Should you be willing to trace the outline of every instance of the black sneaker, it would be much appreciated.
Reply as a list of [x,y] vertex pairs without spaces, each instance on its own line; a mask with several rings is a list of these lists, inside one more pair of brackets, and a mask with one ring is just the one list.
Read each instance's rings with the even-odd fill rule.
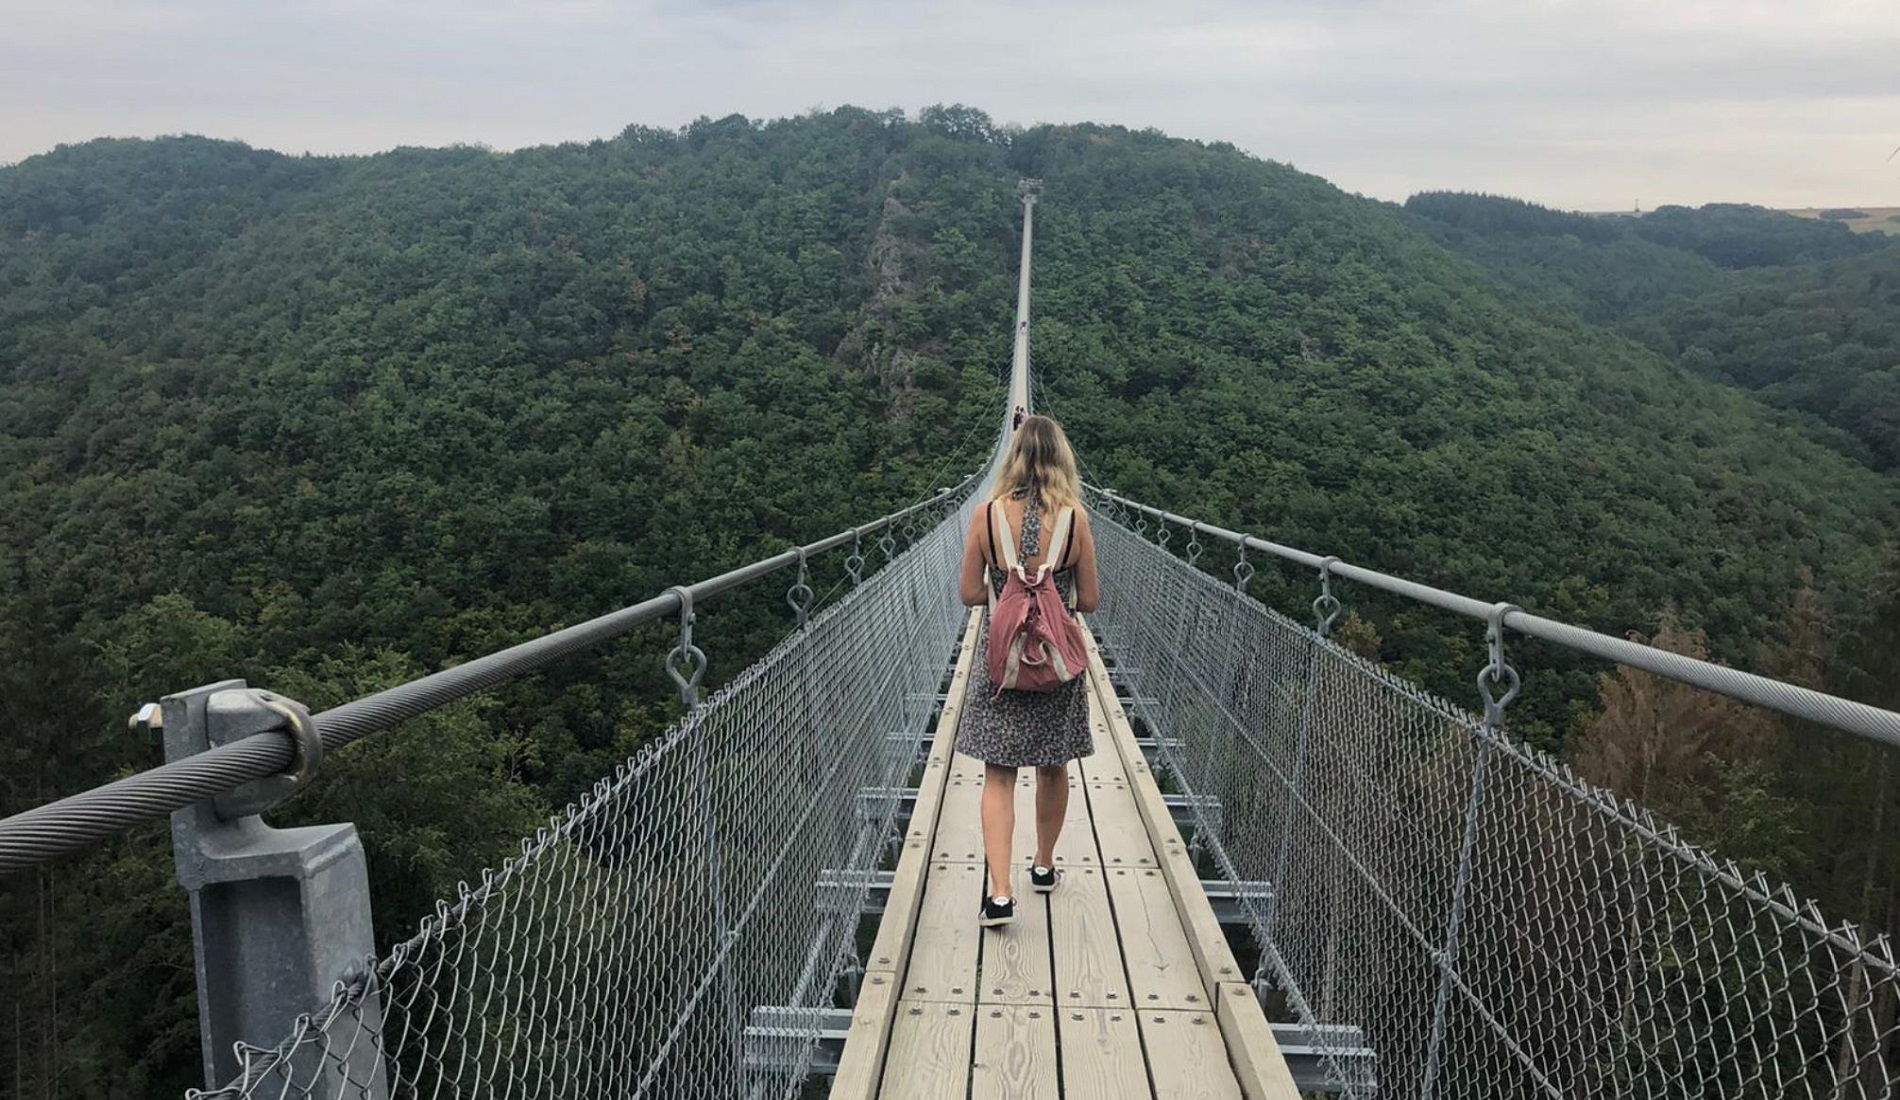
[[1008,898],[999,904],[991,897],[986,896],[983,901],[979,925],[983,927],[998,927],[1012,923],[1015,915],[1015,898]]
[[1055,868],[1032,866],[1030,874],[1033,891],[1040,893],[1050,893],[1056,888],[1059,872]]

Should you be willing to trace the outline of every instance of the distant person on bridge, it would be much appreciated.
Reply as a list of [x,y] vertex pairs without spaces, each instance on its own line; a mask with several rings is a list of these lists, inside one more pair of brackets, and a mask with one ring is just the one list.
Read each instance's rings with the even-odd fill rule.
[[[989,881],[979,921],[985,928],[1009,924],[1014,918],[1011,841],[1015,823],[1014,793],[1019,767],[1034,766],[1038,774],[1036,799],[1037,845],[1030,871],[1032,889],[1045,894],[1056,887],[1055,848],[1069,799],[1068,762],[1093,753],[1085,674],[1052,691],[999,690],[991,681],[986,662],[977,660],[969,683],[956,749],[987,764],[981,814]],[[995,542],[999,529],[1016,540],[1020,565],[1032,577],[1046,562],[1069,613],[1095,611],[1100,599],[1095,546],[1087,514],[1081,507],[1078,465],[1064,433],[1056,421],[1040,415],[1023,418],[1004,461],[990,502],[977,510],[967,534],[960,581],[962,603],[970,607],[991,604],[1003,591],[1008,574]],[[1073,510],[1063,545],[1044,545],[1045,516],[1051,529],[1060,529],[1062,510]],[[987,651],[990,624],[985,622],[978,653]]]

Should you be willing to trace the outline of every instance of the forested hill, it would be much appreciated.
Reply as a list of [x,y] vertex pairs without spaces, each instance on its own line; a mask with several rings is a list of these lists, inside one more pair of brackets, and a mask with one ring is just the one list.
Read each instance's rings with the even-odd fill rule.
[[1640,218],[1570,214],[1499,196],[1423,192],[1405,203],[1408,220],[1448,248],[1484,266],[1544,308],[1567,309],[1586,319],[1615,326],[1695,375],[1749,390],[1774,407],[1796,413],[1820,442],[1879,470],[1900,468],[1900,236],[1854,233],[1840,223],[1800,218],[1756,207],[1716,204],[1697,209],[1665,207]]
[[[89,143],[0,169],[0,661],[0,811],[9,812],[150,761],[122,732],[127,708],[170,690],[237,674],[322,707],[866,519],[973,469],[991,441],[1009,347],[1020,175],[1045,179],[1038,229],[1034,355],[1044,407],[1067,422],[1093,477],[1170,508],[1609,630],[1648,629],[1673,605],[1730,658],[1753,664],[1806,573],[1825,599],[1863,590],[1887,558],[1895,483],[1813,441],[1747,393],[1686,375],[1652,351],[1556,308],[1530,309],[1390,208],[1237,150],[1101,125],[1002,130],[967,108],[903,114],[846,109],[766,124],[735,118],[503,155],[479,149],[405,150],[364,158],[293,158],[203,139]],[[656,629],[601,657],[340,753],[289,817],[355,820],[364,828],[384,935],[393,934],[664,723],[671,708]],[[23,1030],[0,1040],[0,1080],[59,1061],[72,1095],[147,1096],[188,1082],[194,1065],[188,934],[157,828],[0,897]],[[1392,662],[1462,701],[1479,660],[1476,630],[1350,593]],[[1547,654],[1529,665],[1520,733],[1557,748],[1596,699],[1595,671]],[[702,625],[719,676],[732,674],[786,627],[774,590],[735,597]],[[1311,599],[1310,578],[1264,574],[1256,587],[1293,608]]]
[[1422,192],[1404,203],[1408,223],[1540,298],[1567,305],[1586,318],[1599,323],[1619,321],[1662,300],[1708,289],[1726,272],[1793,267],[1866,255],[1900,246],[1900,239],[1882,234],[1857,234],[1838,222],[1801,218],[1755,206],[1716,203],[1697,208],[1666,206],[1641,216],[1577,214],[1500,196],[1450,192]]

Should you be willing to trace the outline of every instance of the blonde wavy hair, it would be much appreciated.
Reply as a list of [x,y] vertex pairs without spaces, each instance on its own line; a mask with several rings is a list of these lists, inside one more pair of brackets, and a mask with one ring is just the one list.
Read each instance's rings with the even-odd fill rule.
[[999,500],[1010,497],[1020,490],[1032,488],[1038,492],[1044,504],[1053,507],[1079,507],[1081,503],[1080,478],[1074,453],[1060,425],[1050,417],[1034,415],[1025,418],[1016,431],[995,484],[993,498]]

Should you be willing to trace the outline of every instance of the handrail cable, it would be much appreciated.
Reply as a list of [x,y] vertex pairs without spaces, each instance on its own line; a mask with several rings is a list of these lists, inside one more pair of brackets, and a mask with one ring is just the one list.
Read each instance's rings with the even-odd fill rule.
[[1638,669],[1891,746],[1900,747],[1900,713],[1894,712],[1538,616],[1513,607],[1498,613],[1499,605],[1232,531],[1135,501],[1091,484],[1088,488],[1105,499],[1146,514],[1252,550],[1258,550],[1310,568],[1326,567],[1331,574],[1467,617],[1489,622],[1495,617],[1504,628],[1586,654]]
[[[252,780],[286,772],[296,756],[292,735],[252,736],[0,819],[0,877],[87,846],[136,825],[230,791]],[[681,595],[671,590],[645,601],[341,705],[313,716],[326,752],[453,701],[543,667],[563,657],[680,611]],[[685,587],[695,603],[798,564],[803,558],[851,543],[865,533],[886,528],[971,486],[979,474],[974,473],[924,500],[870,522]]]

